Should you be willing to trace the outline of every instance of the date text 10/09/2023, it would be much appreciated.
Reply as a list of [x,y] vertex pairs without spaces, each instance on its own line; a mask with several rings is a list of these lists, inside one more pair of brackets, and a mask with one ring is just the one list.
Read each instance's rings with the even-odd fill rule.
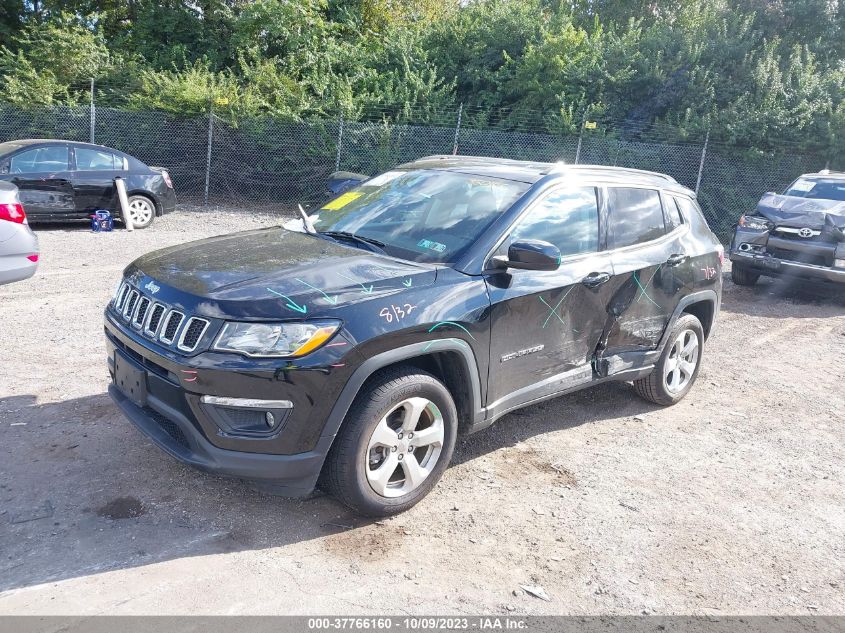
[[516,617],[497,617],[493,616],[463,617],[429,617],[421,616],[396,618],[388,617],[324,617],[308,619],[308,630],[374,630],[378,631],[391,630],[401,631],[454,630],[524,630],[528,629],[528,623],[523,619]]

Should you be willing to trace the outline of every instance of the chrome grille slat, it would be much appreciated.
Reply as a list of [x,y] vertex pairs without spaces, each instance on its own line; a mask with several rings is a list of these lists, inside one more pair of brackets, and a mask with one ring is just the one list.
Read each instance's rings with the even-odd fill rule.
[[195,349],[205,333],[210,323],[208,320],[197,317],[191,317],[186,323],[178,342],[177,347],[179,350],[189,352]]
[[114,307],[117,312],[119,312],[122,310],[124,302],[128,294],[130,287],[128,283],[124,282],[119,289],[114,301]]
[[159,338],[160,341],[168,345],[173,343],[184,319],[184,314],[176,310],[171,310],[167,315],[164,321]]
[[137,301],[140,295],[138,291],[133,289],[130,293],[126,301],[126,303],[122,311],[122,315],[123,319],[128,321],[132,315],[134,311]]
[[154,298],[135,287],[128,281],[124,281],[112,301],[112,310],[126,321],[130,327],[141,332],[144,336],[156,341],[165,346],[171,346],[183,352],[192,352],[196,350],[211,325],[211,319],[191,315],[160,302],[156,302]]
[[154,339],[158,333],[158,329],[162,322],[166,309],[165,305],[160,303],[155,303],[149,310],[149,315],[143,329],[144,334]]
[[137,303],[137,307],[133,316],[132,322],[132,326],[140,330],[145,321],[145,318],[151,302],[149,298],[144,296],[141,296]]

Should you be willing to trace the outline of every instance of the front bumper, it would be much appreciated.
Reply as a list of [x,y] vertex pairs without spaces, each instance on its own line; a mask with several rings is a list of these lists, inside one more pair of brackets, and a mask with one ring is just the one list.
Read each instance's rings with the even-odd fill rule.
[[732,263],[741,265],[745,268],[764,275],[773,276],[791,276],[803,278],[814,281],[823,281],[839,283],[845,283],[845,270],[781,259],[768,255],[755,254],[736,251],[732,251],[729,256]]
[[205,438],[187,418],[161,400],[149,394],[147,407],[139,407],[128,399],[113,383],[108,389],[109,394],[127,418],[145,435],[164,451],[184,463],[204,471],[227,475],[249,480],[260,488],[279,494],[292,497],[306,496],[314,489],[325,457],[325,453],[314,451],[291,455],[276,455],[239,452],[217,448],[210,443]]
[[[148,341],[122,323],[117,323],[108,311],[104,322],[109,369],[114,382],[109,388],[110,396],[130,421],[160,448],[180,461],[203,470],[250,480],[262,489],[287,496],[304,496],[313,490],[333,437],[322,433],[328,413],[331,409],[334,382],[327,373],[315,371],[278,373],[250,365],[235,369],[221,364],[214,354],[199,354],[187,359],[164,349],[158,350]],[[215,396],[217,400],[244,397],[265,400],[284,401],[289,413],[276,433],[262,437],[231,433],[203,400],[203,396]],[[114,381],[124,377],[124,370],[118,370],[117,360],[137,377],[143,397],[129,396],[126,384],[120,390]],[[316,403],[311,393],[320,393],[326,398]]]

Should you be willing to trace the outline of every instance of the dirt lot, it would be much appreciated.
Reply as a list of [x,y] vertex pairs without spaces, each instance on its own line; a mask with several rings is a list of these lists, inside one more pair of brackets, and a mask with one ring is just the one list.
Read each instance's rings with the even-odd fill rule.
[[[747,290],[726,282],[723,310],[694,390],[679,406],[661,410],[638,399],[627,384],[606,385],[523,410],[458,443],[455,462],[431,496],[407,514],[376,523],[355,518],[328,496],[297,502],[258,494],[239,482],[196,473],[157,450],[125,421],[105,394],[108,379],[100,315],[125,265],[143,252],[191,239],[269,224],[273,218],[182,211],[143,231],[93,235],[83,226],[39,229],[43,258],[36,278],[0,290],[0,613],[128,614],[133,613],[391,613],[844,614],[845,600],[845,301],[782,291],[769,281]],[[551,597],[549,603],[522,592],[520,585],[541,585]]]

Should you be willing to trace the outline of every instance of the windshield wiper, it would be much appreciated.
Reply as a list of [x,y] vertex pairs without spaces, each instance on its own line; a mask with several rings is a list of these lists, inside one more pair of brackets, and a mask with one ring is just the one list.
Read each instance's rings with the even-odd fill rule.
[[318,235],[324,235],[336,239],[352,241],[365,244],[370,246],[374,246],[383,252],[386,245],[385,243],[373,238],[361,236],[347,231],[318,231]]

